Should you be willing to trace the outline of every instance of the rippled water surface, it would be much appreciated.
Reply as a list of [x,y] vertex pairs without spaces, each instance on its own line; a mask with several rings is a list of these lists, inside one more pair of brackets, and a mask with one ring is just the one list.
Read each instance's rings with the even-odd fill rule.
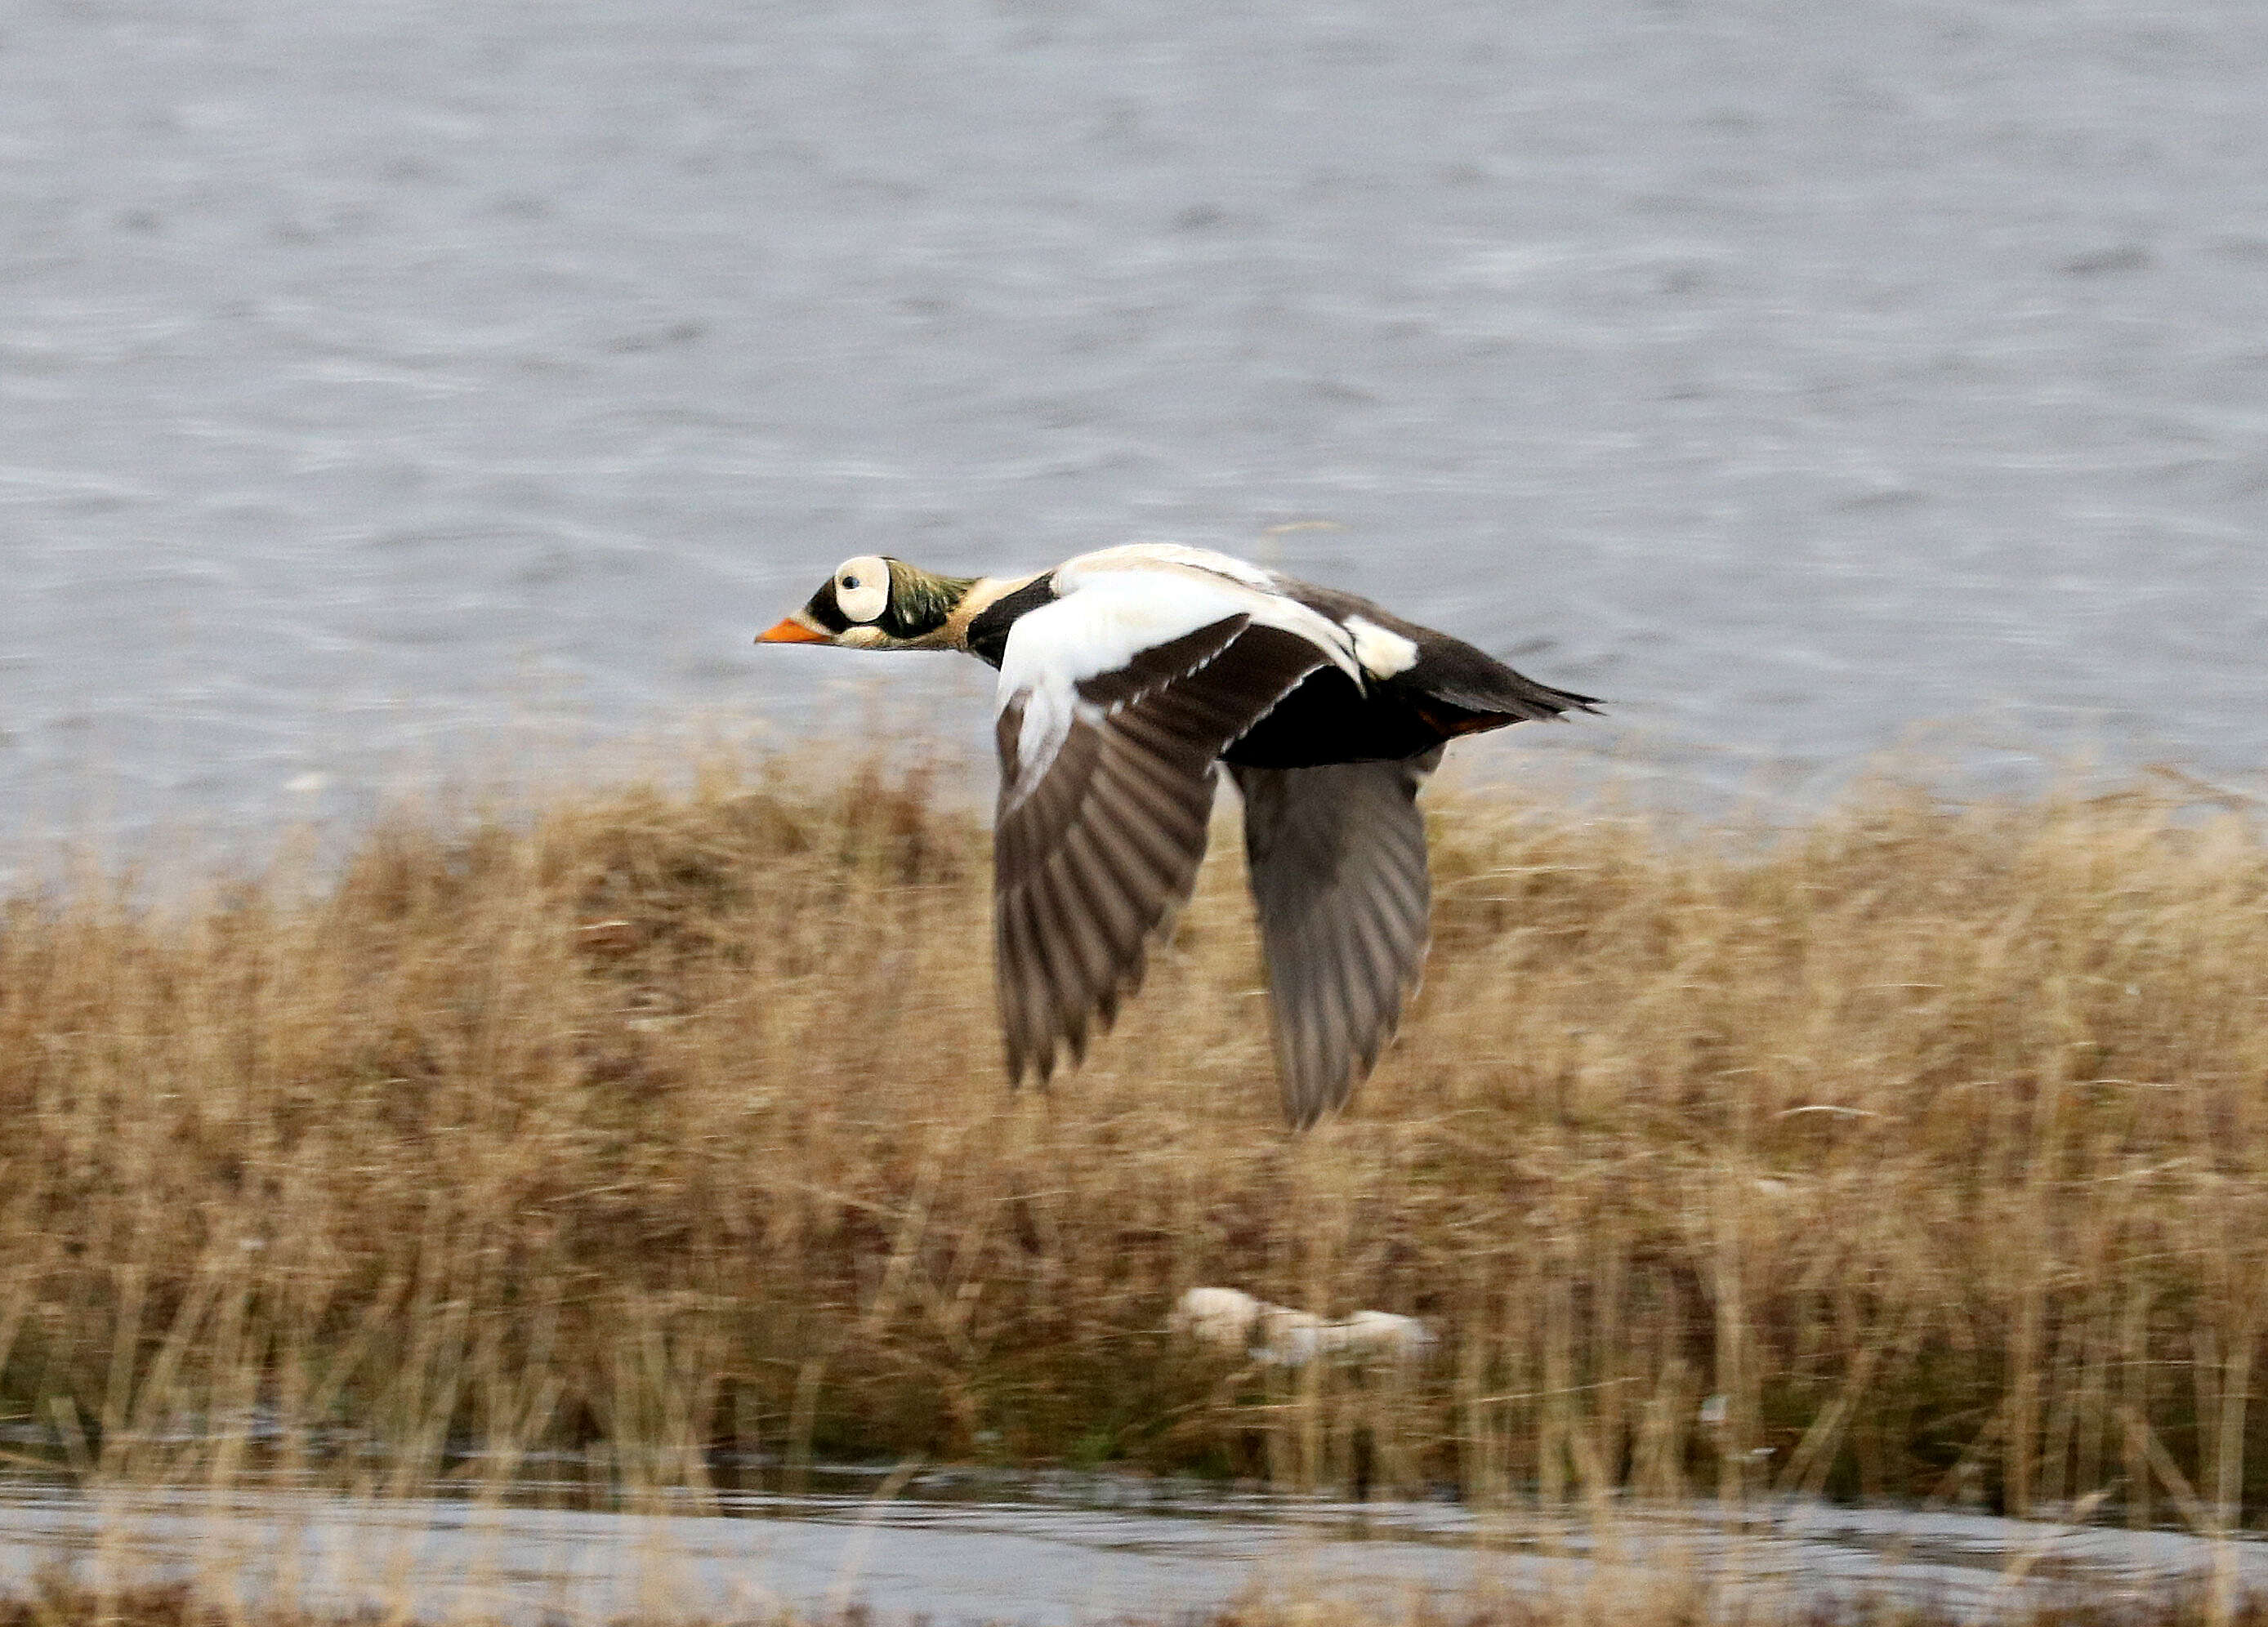
[[[859,658],[747,645],[842,556],[885,549],[945,568],[1031,568],[1089,545],[1160,535],[1259,552],[1469,636],[1549,680],[1616,697],[1614,723],[1527,732],[1560,755],[1630,752],[1691,781],[1830,780],[1918,720],[1982,718],[1992,749],[2101,740],[2114,758],[2250,773],[2268,745],[2260,654],[2268,641],[2268,13],[2253,0],[1891,0],[1820,7],[1791,0],[1256,0],[1233,7],[1161,0],[21,0],[0,16],[0,787],[18,830],[192,820],[257,829],[292,813],[358,809],[379,782],[556,726],[606,738],[718,710],[799,727],[856,710],[832,686]],[[982,674],[934,659],[877,673],[890,690],[981,710]]]
[[604,1621],[629,1614],[755,1612],[782,1606],[811,1612],[860,1602],[893,1617],[1054,1623],[1138,1616],[1163,1620],[1259,1593],[1341,1600],[1400,1619],[1419,1598],[1468,1607],[1497,1590],[1532,1599],[1557,1593],[1713,1580],[1777,1599],[1888,1594],[1984,1616],[2051,1591],[2106,1603],[2220,1575],[2244,1587],[2268,1585],[2268,1552],[2259,1543],[1940,1513],[1778,1504],[1730,1521],[1693,1513],[1616,1515],[1602,1524],[1488,1517],[1442,1504],[1344,1504],[1073,1476],[1052,1481],[933,1474],[913,1478],[830,1475],[843,1489],[796,1497],[730,1495],[700,1513],[628,1513],[419,1498],[378,1502],[276,1493],[123,1493],[92,1499],[49,1487],[0,1483],[0,1587],[63,1564],[89,1581],[190,1575],[233,1587],[247,1604],[286,1593],[319,1607],[401,1606],[429,1618],[475,1614],[511,1621]]

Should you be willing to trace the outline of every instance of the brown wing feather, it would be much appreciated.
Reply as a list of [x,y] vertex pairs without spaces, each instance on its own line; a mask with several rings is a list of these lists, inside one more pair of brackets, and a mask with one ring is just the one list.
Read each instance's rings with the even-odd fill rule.
[[1003,793],[995,830],[995,978],[1011,1079],[1049,1077],[1064,1049],[1077,1064],[1092,1033],[1106,1029],[1145,975],[1148,943],[1188,896],[1204,850],[1219,753],[1325,659],[1309,641],[1236,615],[1142,653],[1126,667],[1079,683],[1080,697],[1102,713],[1079,717],[1037,782],[1025,790],[1018,754],[1025,707],[1012,699],[998,720]]
[[1344,1102],[1392,1036],[1421,967],[1428,937],[1430,892],[1425,832],[1415,794],[1439,759],[1439,751],[1411,759],[1284,769],[1232,768],[1243,797],[1248,868],[1270,979],[1279,1079],[1287,1120],[1301,1128]]

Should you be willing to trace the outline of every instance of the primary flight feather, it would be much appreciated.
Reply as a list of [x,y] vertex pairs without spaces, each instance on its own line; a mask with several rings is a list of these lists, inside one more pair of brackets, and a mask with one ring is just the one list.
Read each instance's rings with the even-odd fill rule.
[[758,642],[968,651],[1000,671],[996,731],[1002,774],[995,831],[995,969],[1009,1074],[1048,1079],[1066,1054],[1074,1064],[1141,982],[1151,940],[1190,891],[1204,852],[1219,764],[1226,764],[1243,797],[1248,865],[1270,987],[1276,1056],[1286,1118],[1301,1128],[1344,1101],[1392,1036],[1425,955],[1431,895],[1418,791],[1453,737],[1594,706],[1592,698],[1535,682],[1464,642],[1399,619],[1371,602],[1203,549],[1146,543],[1087,553],[1037,575],[1007,578],[943,577],[881,556],[845,561],[804,607],[761,636]]

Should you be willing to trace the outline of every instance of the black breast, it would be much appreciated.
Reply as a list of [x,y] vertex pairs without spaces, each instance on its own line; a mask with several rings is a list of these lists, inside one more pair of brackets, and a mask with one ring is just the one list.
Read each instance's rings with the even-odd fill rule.
[[996,600],[969,621],[967,634],[967,648],[997,670],[1002,666],[1007,637],[1017,618],[1056,600],[1051,571]]
[[1292,768],[1353,762],[1406,759],[1440,746],[1453,732],[1424,704],[1427,697],[1391,683],[1374,683],[1366,694],[1343,670],[1329,665],[1309,675],[1221,755],[1223,762],[1251,768]]

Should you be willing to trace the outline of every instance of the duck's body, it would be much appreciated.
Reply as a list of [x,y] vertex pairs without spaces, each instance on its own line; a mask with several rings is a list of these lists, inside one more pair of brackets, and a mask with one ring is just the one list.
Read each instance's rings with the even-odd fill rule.
[[880,556],[848,561],[806,606],[760,641],[968,651],[1001,671],[997,731],[1003,772],[996,832],[996,968],[1011,1079],[1051,1073],[1064,1048],[1076,1059],[1141,980],[1149,941],[1190,890],[1204,847],[1219,763],[1226,762],[1244,797],[1248,865],[1268,963],[1285,1113],[1299,1126],[1342,1103],[1391,1035],[1424,957],[1429,903],[1424,830],[1414,797],[1450,738],[1592,706],[1590,698],[1535,683],[1465,643],[1395,617],[1364,599],[1293,580],[1225,555],[1169,545],[1135,545],[1085,555],[1031,578],[941,578]]

